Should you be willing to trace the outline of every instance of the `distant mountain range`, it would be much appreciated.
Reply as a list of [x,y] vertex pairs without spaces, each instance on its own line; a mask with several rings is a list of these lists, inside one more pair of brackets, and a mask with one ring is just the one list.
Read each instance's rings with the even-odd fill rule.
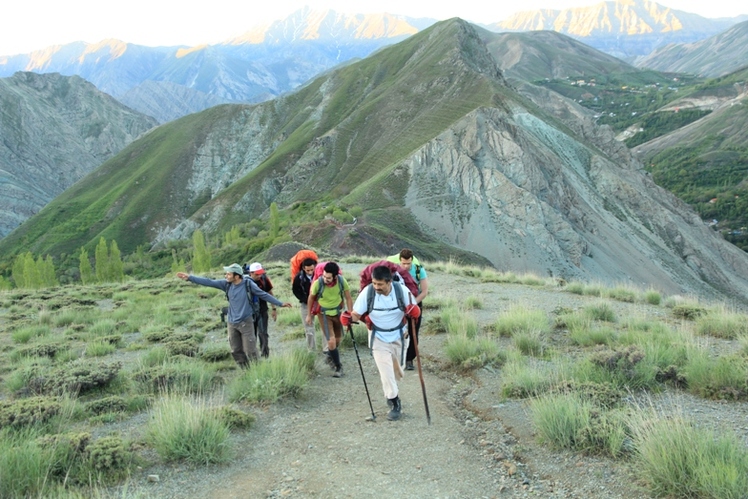
[[82,177],[116,154],[129,143],[157,124],[152,118],[133,111],[78,76],[64,77],[58,74],[39,75],[27,72],[0,79],[0,238],[5,236]]
[[[134,109],[154,117],[161,123],[222,103],[254,103],[271,99],[297,88],[315,76],[334,67],[362,58],[385,46],[402,40],[432,25],[436,20],[425,18],[419,19],[389,14],[350,15],[304,8],[285,19],[252,29],[246,33],[217,45],[192,47],[146,47],[109,39],[95,44],[78,43],[50,47],[28,54],[0,57],[0,77],[9,76],[17,71],[50,72],[80,76]],[[507,20],[483,26],[492,31],[554,30],[568,35],[590,46],[618,57],[643,56],[668,43],[698,41],[721,32],[742,19],[711,19],[673,10],[645,0],[620,0],[587,7],[557,11],[532,11],[520,13]]]
[[499,32],[518,31],[551,30],[573,37],[592,47],[620,58],[647,55],[657,48],[672,43],[688,43],[703,39],[721,32],[740,21],[748,20],[748,15],[735,18],[709,19],[698,15],[672,9],[649,0],[618,0],[601,2],[591,6],[554,10],[536,10],[520,12],[503,21],[486,25],[488,29]]
[[[267,216],[273,202],[289,222],[287,238],[339,253],[380,253],[406,243],[426,259],[471,254],[474,261],[490,262],[502,270],[652,286],[669,293],[691,293],[748,300],[748,256],[707,227],[687,205],[654,183],[628,149],[617,141],[608,128],[597,126],[591,112],[554,92],[517,80],[509,86],[488,47],[506,43],[507,37],[486,33],[459,19],[437,24],[363,60],[327,72],[292,93],[258,105],[221,105],[165,124],[144,135],[58,197],[34,217],[0,241],[0,254],[7,260],[22,251],[74,255],[81,246],[92,248],[101,236],[116,240],[124,253],[144,244],[164,248],[171,240],[188,238],[197,227],[217,239],[234,228],[249,232],[252,218]],[[329,213],[330,205],[361,213],[355,225],[334,225],[315,213]],[[554,44],[565,41],[546,37],[541,43]],[[532,47],[518,49],[521,54],[532,54]],[[600,65],[612,63],[601,53]],[[268,237],[255,231],[253,240]]]
[[723,32],[702,40],[691,43],[671,44],[657,49],[647,56],[638,57],[635,61],[635,65],[666,72],[688,73],[701,76],[712,77],[722,76],[742,68],[748,66],[748,20],[735,25]]

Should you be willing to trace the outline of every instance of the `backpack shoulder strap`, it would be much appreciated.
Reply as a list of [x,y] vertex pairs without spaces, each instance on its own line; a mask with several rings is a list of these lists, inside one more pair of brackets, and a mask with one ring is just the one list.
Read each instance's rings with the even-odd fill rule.
[[367,292],[367,314],[371,314],[372,311],[374,307],[375,291],[372,285],[370,284],[366,286]]
[[419,264],[416,264],[415,271],[415,278],[417,285],[421,286],[420,285],[420,279],[421,281],[420,273],[423,267]]
[[318,286],[317,298],[318,300],[322,297],[324,290],[325,285],[323,276],[319,276],[317,280]]
[[397,285],[393,284],[395,288],[395,293],[398,306],[399,310],[405,311],[406,306],[404,298],[404,292],[401,285],[398,283]]

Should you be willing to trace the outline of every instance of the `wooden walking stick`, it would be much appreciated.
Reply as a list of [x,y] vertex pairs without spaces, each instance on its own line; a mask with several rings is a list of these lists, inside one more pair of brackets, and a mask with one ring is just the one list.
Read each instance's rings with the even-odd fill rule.
[[[411,333],[411,339],[414,343],[414,347],[416,359],[417,367],[421,385],[428,425],[431,425],[431,418],[427,398],[424,379],[422,369],[419,352],[418,343],[415,327],[415,321],[410,317],[408,317]],[[409,295],[409,301],[412,306],[411,298]]]

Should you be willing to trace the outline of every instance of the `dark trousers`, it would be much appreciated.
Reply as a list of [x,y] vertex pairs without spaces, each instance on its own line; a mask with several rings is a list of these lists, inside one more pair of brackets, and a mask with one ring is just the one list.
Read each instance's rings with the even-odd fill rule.
[[[420,328],[422,317],[423,311],[423,307],[421,303],[417,304],[421,310],[421,314],[418,318],[413,321],[408,318],[408,331],[410,340],[406,355],[406,361],[408,362],[413,361],[416,357],[415,345],[418,340],[418,335]],[[411,322],[415,322],[415,331],[412,330],[411,326]]]
[[262,357],[269,357],[269,345],[268,322],[268,311],[267,309],[257,314],[254,323],[255,333],[259,341],[260,353]]

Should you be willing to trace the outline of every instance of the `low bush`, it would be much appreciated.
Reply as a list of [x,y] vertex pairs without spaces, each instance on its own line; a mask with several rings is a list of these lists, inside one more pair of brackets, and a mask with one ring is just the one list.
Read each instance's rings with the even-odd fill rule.
[[616,458],[626,452],[627,427],[624,423],[625,419],[623,414],[615,411],[606,411],[586,400],[576,392],[566,394],[552,393],[543,395],[531,401],[530,409],[540,443],[547,443],[556,449],[567,449],[609,455]]
[[183,460],[196,464],[220,463],[228,461],[233,455],[230,443],[230,428],[224,421],[216,417],[215,410],[201,399],[180,396],[172,393],[165,393],[154,405],[146,430],[147,440],[153,447],[161,458],[166,461],[176,461]]
[[62,404],[59,400],[45,397],[30,397],[30,398],[15,400],[0,400],[0,430],[6,428],[20,428],[30,426],[36,426],[45,424],[52,418],[59,414],[62,408]]
[[743,498],[748,488],[748,452],[739,438],[728,433],[717,434],[702,428],[697,428],[681,417],[642,417],[633,427],[635,463],[653,495],[659,497]]
[[731,340],[735,339],[739,336],[748,334],[748,318],[745,314],[726,312],[728,311],[714,311],[707,314],[703,314],[696,318],[696,333],[700,335],[706,335]]
[[456,368],[468,370],[473,369],[487,365],[499,365],[504,362],[505,357],[500,351],[498,344],[490,338],[486,337],[470,337],[464,334],[450,334],[444,344],[444,351],[448,361],[448,365]]
[[502,386],[501,390],[502,396],[510,398],[523,398],[534,397],[546,392],[556,383],[556,376],[549,365],[545,364],[535,365],[528,364],[526,361],[516,361],[507,362],[502,368],[501,376],[502,378]]
[[547,317],[544,311],[540,310],[533,310],[521,305],[511,307],[500,315],[495,323],[495,329],[501,337],[512,337],[514,334],[523,333],[544,334],[550,331],[550,325]]
[[241,401],[265,403],[274,402],[279,399],[288,396],[296,396],[308,384],[310,373],[314,370],[315,360],[315,353],[298,349],[290,353],[286,353],[257,362],[253,362],[248,369],[230,383],[227,389],[229,400],[233,402]]

